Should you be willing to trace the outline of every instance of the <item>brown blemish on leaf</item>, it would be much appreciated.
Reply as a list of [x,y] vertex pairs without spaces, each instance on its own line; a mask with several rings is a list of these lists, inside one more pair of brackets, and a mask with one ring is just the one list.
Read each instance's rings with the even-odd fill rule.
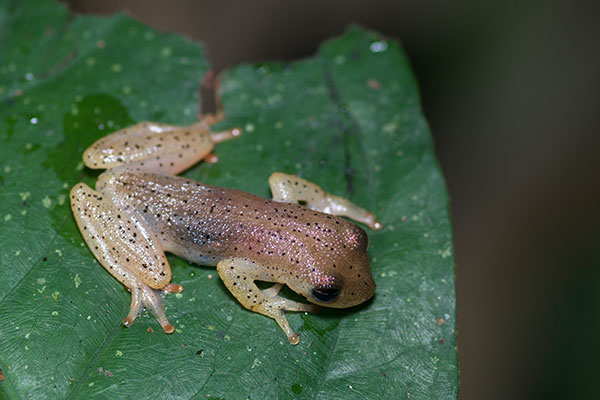
[[372,78],[371,78],[366,81],[368,87],[375,90],[379,90],[381,88],[381,84],[376,80]]

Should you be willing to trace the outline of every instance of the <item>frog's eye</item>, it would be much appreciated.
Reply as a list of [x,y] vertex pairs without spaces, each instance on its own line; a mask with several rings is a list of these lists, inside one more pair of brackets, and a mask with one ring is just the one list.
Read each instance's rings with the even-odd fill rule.
[[311,289],[311,294],[313,298],[321,302],[326,303],[330,302],[336,299],[340,293],[341,289],[337,287],[316,287]]

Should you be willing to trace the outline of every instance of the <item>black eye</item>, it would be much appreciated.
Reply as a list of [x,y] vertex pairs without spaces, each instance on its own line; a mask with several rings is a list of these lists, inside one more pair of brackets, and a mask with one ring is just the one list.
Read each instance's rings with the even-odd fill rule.
[[312,297],[321,302],[325,303],[330,302],[337,298],[340,292],[340,288],[330,287],[317,287],[311,289],[311,293]]

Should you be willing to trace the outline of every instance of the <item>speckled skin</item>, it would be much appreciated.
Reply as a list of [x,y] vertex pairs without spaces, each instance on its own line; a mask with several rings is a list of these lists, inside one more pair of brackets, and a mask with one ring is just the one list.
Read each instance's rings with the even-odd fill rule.
[[183,258],[199,264],[216,265],[219,260],[232,257],[249,259],[266,270],[261,280],[282,283],[316,303],[325,304],[310,297],[310,289],[318,285],[337,285],[342,289],[338,298],[326,306],[341,308],[360,304],[373,295],[375,287],[371,274],[367,255],[368,239],[366,233],[360,228],[342,218],[311,210],[303,205],[280,203],[237,190],[211,186],[177,177],[147,173],[125,172],[100,181],[101,185],[108,181],[102,192],[109,192],[115,205],[122,209],[133,210],[143,216],[156,234],[165,251],[173,253]]
[[[372,214],[344,199],[325,193],[317,186],[296,176],[277,173],[271,175],[269,182],[276,202],[236,190],[207,185],[172,175],[209,156],[215,142],[229,139],[240,134],[236,129],[220,133],[210,133],[211,119],[204,119],[199,123],[186,128],[153,123],[141,123],[117,132],[99,140],[84,152],[84,163],[91,168],[109,168],[99,177],[95,191],[81,182],[71,190],[71,206],[80,230],[90,249],[99,262],[132,292],[132,304],[124,325],[131,326],[143,305],[151,310],[167,334],[175,331],[165,315],[161,299],[153,289],[178,292],[184,288],[170,282],[171,274],[165,251],[199,264],[214,265],[226,286],[244,307],[275,319],[294,345],[300,340],[288,324],[284,311],[318,311],[317,306],[295,302],[277,295],[283,283],[313,303],[338,308],[354,306],[371,298],[375,290],[367,256],[368,238],[362,229],[346,220],[329,214],[345,215],[377,229],[382,228]],[[257,280],[277,283],[271,288],[262,291],[254,284]],[[305,201],[307,206],[299,205],[296,201]]]

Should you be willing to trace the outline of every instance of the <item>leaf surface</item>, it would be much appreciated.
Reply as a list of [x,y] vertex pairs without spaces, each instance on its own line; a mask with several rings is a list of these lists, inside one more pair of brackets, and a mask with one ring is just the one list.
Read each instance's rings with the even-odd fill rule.
[[152,317],[145,312],[129,330],[120,324],[129,309],[130,294],[97,263],[85,245],[69,209],[68,192],[80,180],[93,185],[98,173],[82,167],[81,154],[86,147],[111,131],[145,119],[181,125],[194,122],[198,109],[198,88],[208,66],[200,46],[175,35],[160,34],[123,14],[106,18],[70,15],[62,6],[46,0],[0,1],[0,320],[0,367],[6,379],[0,383],[0,398],[208,398],[367,399],[371,398],[454,399],[457,393],[457,363],[455,343],[455,305],[453,252],[446,188],[433,154],[431,138],[420,108],[417,87],[406,57],[398,43],[357,27],[324,44],[314,57],[288,64],[239,65],[223,74],[221,92],[227,116],[220,127],[241,126],[245,133],[238,139],[217,145],[218,163],[197,165],[184,174],[192,179],[269,196],[267,177],[274,171],[298,174],[375,212],[386,227],[380,232],[369,231],[369,252],[377,288],[374,300],[349,310],[324,310],[320,315],[287,314],[293,329],[301,333],[301,344],[292,347],[274,321],[243,309],[227,291],[213,268],[195,266],[170,255],[174,282],[184,285],[184,293],[166,296],[167,315],[176,328],[174,335],[165,335]]

